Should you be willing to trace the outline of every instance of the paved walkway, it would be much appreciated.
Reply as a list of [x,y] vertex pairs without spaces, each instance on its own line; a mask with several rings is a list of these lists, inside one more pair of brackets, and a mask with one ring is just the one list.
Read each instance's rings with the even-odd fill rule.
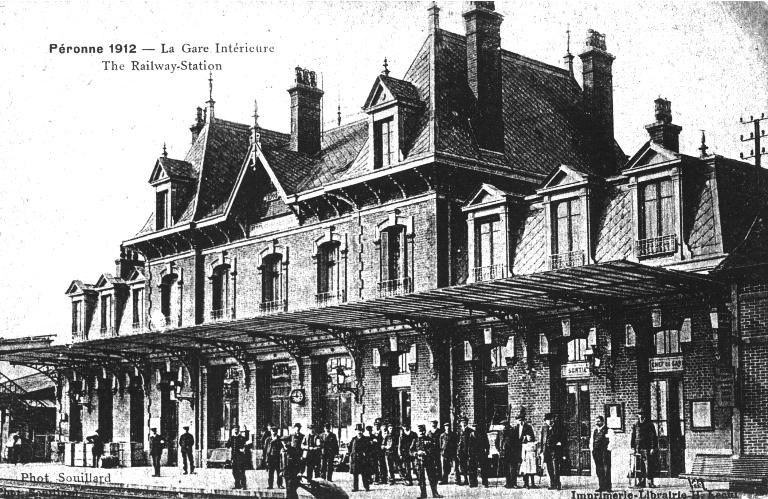
[[[86,483],[113,487],[119,484],[129,484],[140,487],[176,489],[231,490],[233,485],[231,469],[197,469],[195,475],[184,475],[180,468],[162,467],[161,477],[152,477],[152,467],[101,469],[70,467],[54,464],[33,463],[24,465],[0,464],[0,479],[10,479],[30,482],[71,483]],[[591,494],[595,497],[596,479],[592,477],[563,477],[563,491],[547,491],[547,477],[538,482],[541,488],[533,489],[504,489],[502,479],[491,479],[490,488],[471,488],[453,485],[439,486],[439,492],[447,498],[480,497],[498,497],[591,499],[585,496],[578,497],[572,494]],[[418,486],[392,485],[372,485],[370,492],[351,493],[351,474],[339,471],[334,477],[336,482],[348,492],[351,499],[372,499],[415,498],[419,496]],[[284,497],[284,490],[266,490],[266,471],[247,471],[249,497]],[[655,493],[684,492],[690,495],[686,480],[660,479]],[[635,499],[639,499],[639,491],[628,486],[627,479],[614,484],[614,493],[625,491],[632,492]],[[300,496],[311,497],[307,492],[299,489]],[[621,494],[622,499],[629,499],[630,496]]]

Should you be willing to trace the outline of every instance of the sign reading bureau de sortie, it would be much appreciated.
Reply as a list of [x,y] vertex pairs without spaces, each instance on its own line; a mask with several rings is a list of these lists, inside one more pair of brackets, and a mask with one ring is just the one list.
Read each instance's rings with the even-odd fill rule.
[[[236,43],[215,43],[209,45],[188,43],[179,44],[161,43],[157,46],[142,46],[132,43],[112,43],[104,45],[86,45],[51,43],[47,46],[49,54],[66,55],[95,55],[107,56],[99,59],[99,68],[105,71],[166,71],[172,73],[179,71],[221,71],[224,64],[199,58],[208,55],[242,55],[269,54],[275,52],[275,46],[268,44]],[[197,56],[196,59],[184,58]]]

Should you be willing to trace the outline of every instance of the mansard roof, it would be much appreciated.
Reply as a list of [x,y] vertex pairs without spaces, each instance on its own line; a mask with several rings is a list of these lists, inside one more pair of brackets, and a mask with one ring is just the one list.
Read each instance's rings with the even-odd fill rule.
[[[584,135],[586,117],[581,106],[581,89],[569,71],[502,50],[502,87],[505,148],[503,154],[480,149],[469,120],[476,114],[475,98],[466,81],[466,37],[443,30],[438,30],[427,37],[402,79],[379,74],[376,84],[388,90],[395,98],[423,103],[414,116],[414,125],[404,139],[405,162],[435,155],[448,159],[479,165],[500,175],[509,175],[540,181],[556,167],[566,164],[581,172],[591,173],[590,165],[594,162]],[[290,196],[333,188],[335,184],[353,182],[370,173],[368,123],[364,120],[323,131],[321,142],[321,151],[313,156],[289,150],[289,135],[264,129],[259,130],[261,159],[278,191]],[[214,118],[205,125],[183,161],[173,160],[166,162],[175,172],[193,176],[194,191],[181,215],[174,223],[178,226],[225,215],[236,194],[235,190],[253,152],[249,145],[250,130],[246,125]],[[150,216],[138,235],[154,232],[154,216]],[[617,165],[626,159],[620,148],[614,144]]]
[[195,180],[198,173],[192,164],[186,161],[169,158],[161,156],[156,162],[149,180],[150,184],[166,178],[172,180]]
[[386,99],[401,102],[412,103],[416,103],[420,102],[420,97],[418,89],[409,81],[399,79],[382,74],[378,76],[362,109],[367,109],[382,102],[381,97],[383,92]]

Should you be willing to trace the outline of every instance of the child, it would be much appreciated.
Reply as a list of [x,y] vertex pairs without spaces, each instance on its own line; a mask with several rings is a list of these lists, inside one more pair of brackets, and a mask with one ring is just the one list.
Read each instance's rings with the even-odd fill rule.
[[520,469],[520,473],[523,475],[526,488],[536,488],[534,480],[534,476],[536,473],[536,459],[537,453],[536,448],[536,444],[529,435],[525,435],[522,447],[522,461]]

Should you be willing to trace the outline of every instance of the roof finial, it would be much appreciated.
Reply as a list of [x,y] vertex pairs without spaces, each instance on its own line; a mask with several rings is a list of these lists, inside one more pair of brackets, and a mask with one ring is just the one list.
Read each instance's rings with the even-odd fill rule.
[[258,121],[258,106],[257,101],[258,100],[254,99],[253,127],[252,128],[251,141],[252,145],[260,145],[260,137]]
[[570,51],[570,26],[568,23],[566,32],[567,36],[567,51],[564,57],[564,61],[567,68],[570,74],[573,75],[573,63],[574,57]]
[[433,0],[429,8],[428,7],[429,14],[428,18],[429,22],[428,28],[430,33],[436,33],[439,29],[439,13],[440,9],[437,5],[437,2]]
[[341,111],[340,104],[339,102],[337,109],[337,126],[340,126],[342,117],[341,116]]
[[207,117],[209,121],[212,121],[214,117],[214,108],[215,102],[212,97],[213,87],[213,83],[212,72],[209,72],[209,100],[207,101],[208,107],[208,112]]
[[705,134],[705,130],[702,129],[701,132],[702,132],[701,139],[701,146],[698,148],[701,152],[701,158],[706,158],[707,154],[708,147],[705,142],[706,140]]
[[383,64],[383,68],[384,68],[382,72],[385,76],[388,76],[390,72],[388,68],[388,61],[386,57],[385,58]]
[[162,154],[164,158],[167,158],[168,156],[166,145],[165,141],[163,145],[163,152]]

